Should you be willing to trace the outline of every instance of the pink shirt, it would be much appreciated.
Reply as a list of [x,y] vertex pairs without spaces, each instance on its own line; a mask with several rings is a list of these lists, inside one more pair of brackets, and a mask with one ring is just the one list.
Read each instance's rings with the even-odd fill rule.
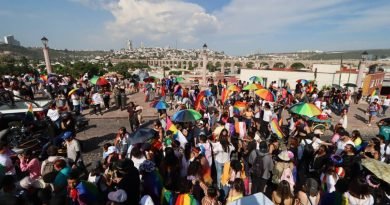
[[24,160],[20,162],[20,168],[22,172],[28,171],[31,179],[35,179],[41,176],[41,166],[39,160],[36,158],[33,159],[28,162],[27,164],[25,160]]

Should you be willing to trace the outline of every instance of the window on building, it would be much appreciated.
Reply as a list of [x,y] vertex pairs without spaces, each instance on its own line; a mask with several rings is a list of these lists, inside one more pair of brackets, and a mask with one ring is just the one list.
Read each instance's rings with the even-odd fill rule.
[[287,80],[288,79],[279,79],[279,87],[283,87],[286,86]]

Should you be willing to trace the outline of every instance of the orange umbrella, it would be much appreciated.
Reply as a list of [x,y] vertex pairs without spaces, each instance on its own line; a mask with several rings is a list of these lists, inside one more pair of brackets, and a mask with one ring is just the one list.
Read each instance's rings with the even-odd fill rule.
[[270,102],[274,102],[275,101],[275,97],[273,93],[270,91],[266,89],[258,89],[260,90],[256,90],[255,93],[257,95],[261,98],[265,100]]

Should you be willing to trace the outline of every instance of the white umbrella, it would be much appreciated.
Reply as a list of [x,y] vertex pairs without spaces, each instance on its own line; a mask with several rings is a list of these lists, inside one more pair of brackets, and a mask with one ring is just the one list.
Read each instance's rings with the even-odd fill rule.
[[228,204],[231,205],[273,205],[272,201],[263,194],[263,193],[260,192],[255,194],[247,196],[237,200],[230,203]]

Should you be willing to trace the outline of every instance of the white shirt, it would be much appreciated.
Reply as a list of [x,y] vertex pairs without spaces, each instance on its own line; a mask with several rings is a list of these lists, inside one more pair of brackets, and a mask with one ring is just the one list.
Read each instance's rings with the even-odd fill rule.
[[335,186],[339,178],[339,177],[336,173],[336,177],[335,179],[333,175],[326,174],[326,176],[323,172],[323,174],[321,174],[321,179],[324,179],[322,178],[326,177],[326,181],[327,193],[331,193],[335,191]]
[[235,150],[234,146],[230,145],[229,146],[229,151],[227,152],[225,152],[220,142],[219,142],[211,144],[213,145],[213,149],[215,157],[215,161],[219,163],[223,164],[228,161],[230,160],[230,156],[231,152]]
[[263,121],[268,122],[272,121],[271,120],[271,118],[273,114],[271,110],[264,110],[263,119]]
[[72,94],[71,97],[73,106],[74,105],[79,105],[80,103],[79,96],[76,94]]
[[95,93],[94,95],[93,93],[92,100],[95,105],[102,104],[103,104],[103,100],[101,95],[99,93]]
[[[67,147],[67,158],[71,159],[72,161],[76,163],[75,161],[77,156],[77,152],[81,151],[80,145],[78,141],[74,139],[70,141],[71,142],[66,141]],[[79,159],[81,160],[81,153]]]
[[231,104],[231,106],[229,106],[229,117],[233,117],[234,115],[234,108]]
[[341,152],[344,151],[345,146],[348,144],[352,145],[354,148],[355,146],[353,142],[354,141],[348,140],[350,141],[344,142],[344,141],[340,139],[336,144],[337,146],[336,154],[339,155],[340,155]]
[[390,106],[390,99],[384,99],[383,104],[381,105],[386,106]]
[[60,118],[60,115],[57,109],[49,109],[47,113],[47,118],[48,116],[51,120],[51,121],[55,122],[56,121]]
[[351,205],[373,205],[374,203],[374,199],[372,195],[371,194],[362,199],[357,198],[353,196],[348,192],[346,192],[345,191],[344,196],[348,201],[348,204]]

